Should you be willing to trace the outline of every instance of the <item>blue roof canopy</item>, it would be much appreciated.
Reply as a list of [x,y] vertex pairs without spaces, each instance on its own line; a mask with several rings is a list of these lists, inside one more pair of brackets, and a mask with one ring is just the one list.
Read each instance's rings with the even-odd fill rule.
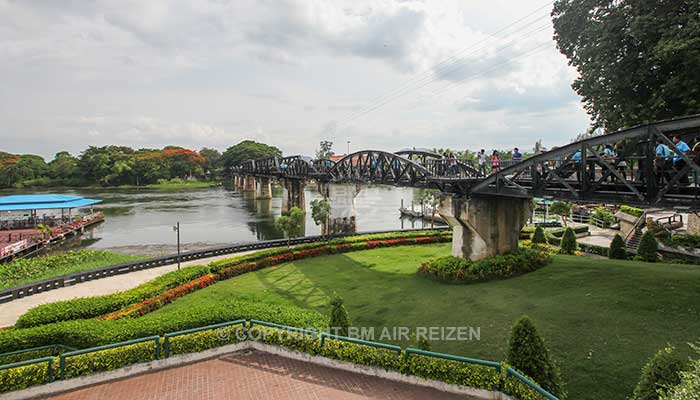
[[54,194],[42,194],[38,195],[13,195],[0,197],[0,211],[13,211],[26,210],[49,209],[68,209],[88,206],[100,203],[102,200],[89,199],[77,196]]

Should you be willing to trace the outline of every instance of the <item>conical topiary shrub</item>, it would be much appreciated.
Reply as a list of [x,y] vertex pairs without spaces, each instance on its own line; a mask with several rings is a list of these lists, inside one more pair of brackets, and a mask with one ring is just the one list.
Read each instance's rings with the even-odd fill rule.
[[561,254],[573,254],[576,252],[577,248],[576,236],[574,230],[570,227],[565,230],[561,240],[560,249]]
[[342,298],[335,294],[334,295],[330,303],[332,307],[331,311],[329,327],[330,332],[336,335],[347,336],[348,334],[350,323],[347,311],[343,304],[344,302]]
[[542,244],[546,243],[546,239],[545,235],[544,230],[541,226],[537,226],[531,238],[532,243],[535,243]]
[[647,230],[643,235],[639,244],[637,252],[637,259],[648,262],[656,262],[658,259],[657,253],[658,251],[658,243],[652,231]]
[[673,347],[668,346],[659,350],[643,367],[640,379],[634,390],[631,400],[656,400],[659,398],[658,389],[667,389],[681,382],[680,372],[685,369],[685,363],[677,353]]
[[627,259],[627,252],[626,252],[624,239],[618,234],[616,234],[613,239],[610,246],[609,250],[608,255],[610,259]]
[[562,385],[560,371],[550,358],[549,353],[542,338],[540,337],[534,324],[527,316],[523,316],[513,325],[509,345],[507,361],[512,367],[533,379],[543,388],[558,397],[563,399],[565,394]]

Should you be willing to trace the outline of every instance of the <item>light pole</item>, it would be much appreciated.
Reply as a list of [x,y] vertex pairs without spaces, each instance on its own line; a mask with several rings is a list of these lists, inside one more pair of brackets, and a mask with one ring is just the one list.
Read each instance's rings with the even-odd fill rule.
[[349,139],[347,142],[347,154],[350,154],[350,143],[351,143]]
[[181,254],[180,247],[180,225],[179,220],[174,227],[173,225],[173,229],[177,234],[177,254],[178,270],[180,270],[181,259],[180,252]]

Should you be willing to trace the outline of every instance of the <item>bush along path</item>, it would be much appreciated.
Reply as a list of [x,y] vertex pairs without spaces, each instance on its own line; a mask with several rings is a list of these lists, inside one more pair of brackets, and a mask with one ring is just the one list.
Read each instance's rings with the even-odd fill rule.
[[104,296],[81,298],[42,305],[27,312],[17,320],[15,327],[21,328],[33,327],[56,322],[104,316],[108,319],[142,315],[158,308],[182,296],[210,285],[217,281],[229,278],[265,267],[308,257],[390,246],[424,244],[451,241],[450,232],[440,231],[419,232],[400,232],[389,234],[365,235],[297,246],[291,249],[277,248],[215,262],[202,266],[194,266],[183,270],[171,272],[127,291]]

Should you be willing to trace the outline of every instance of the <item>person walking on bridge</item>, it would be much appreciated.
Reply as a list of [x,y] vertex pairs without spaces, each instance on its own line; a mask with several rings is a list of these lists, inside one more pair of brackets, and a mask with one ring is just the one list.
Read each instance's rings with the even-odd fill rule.
[[492,154],[491,159],[492,171],[494,172],[500,170],[500,162],[501,162],[499,154],[497,150],[494,150]]
[[477,155],[478,171],[478,175],[484,177],[482,176],[486,176],[486,169],[487,157],[485,154],[485,150],[481,149],[479,153]]
[[[679,173],[683,170],[686,165],[686,163],[682,157],[678,154],[682,154],[684,155],[691,151],[690,147],[677,135],[673,137],[673,142],[675,146],[674,150],[673,165],[674,169]],[[679,183],[683,185],[689,185],[687,170],[680,179]]]
[[657,145],[655,149],[656,156],[655,159],[655,165],[657,184],[659,186],[664,182],[668,181],[668,173],[670,150],[668,146],[659,139],[657,141]]
[[521,161],[522,161],[522,155],[517,147],[515,147],[512,154],[512,160],[516,162]]

